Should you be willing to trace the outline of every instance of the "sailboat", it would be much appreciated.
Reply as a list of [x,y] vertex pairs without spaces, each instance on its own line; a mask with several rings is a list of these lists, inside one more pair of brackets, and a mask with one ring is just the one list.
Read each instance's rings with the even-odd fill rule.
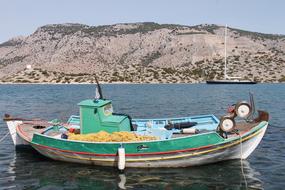
[[227,75],[227,46],[226,48],[227,42],[227,26],[225,26],[225,37],[224,41],[225,47],[225,56],[224,73],[224,79],[222,80],[207,80],[206,83],[209,84],[255,84],[258,82],[254,81],[246,80],[242,79],[242,77],[231,77]]

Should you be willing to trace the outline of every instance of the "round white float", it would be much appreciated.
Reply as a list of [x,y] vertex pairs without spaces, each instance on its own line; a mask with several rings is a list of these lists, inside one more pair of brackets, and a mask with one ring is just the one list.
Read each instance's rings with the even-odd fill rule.
[[242,102],[237,104],[235,109],[236,115],[240,117],[241,118],[245,118],[249,117],[249,114],[250,116],[252,109],[251,111],[251,106],[246,102]]
[[221,119],[220,123],[221,122],[220,126],[221,130],[225,132],[229,132],[233,130],[235,126],[235,121],[231,118],[227,117],[229,118],[226,117],[222,119]]

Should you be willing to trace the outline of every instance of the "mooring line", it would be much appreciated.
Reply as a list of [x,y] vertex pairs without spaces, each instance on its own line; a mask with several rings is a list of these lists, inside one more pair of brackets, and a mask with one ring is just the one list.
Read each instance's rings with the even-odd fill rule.
[[240,134],[239,133],[240,141],[240,158],[241,170],[244,180],[246,188],[247,189],[248,189],[246,177],[244,173],[243,166],[242,153],[243,153],[242,142],[242,138]]
[[7,134],[6,134],[0,139],[0,143],[11,133],[7,132]]
[[279,127],[277,125],[267,124],[271,127]]

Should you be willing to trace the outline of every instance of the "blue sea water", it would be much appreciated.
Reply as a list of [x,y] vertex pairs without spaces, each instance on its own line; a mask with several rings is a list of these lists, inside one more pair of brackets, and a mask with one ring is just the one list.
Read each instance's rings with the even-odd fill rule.
[[[175,117],[204,114],[214,114],[219,117],[224,114],[228,106],[240,100],[248,99],[248,93],[252,92],[255,96],[256,105],[258,109],[267,110],[270,114],[270,125],[261,143],[251,156],[241,164],[239,160],[228,161],[204,166],[173,169],[133,169],[127,168],[124,174],[120,174],[116,169],[103,167],[66,163],[47,159],[31,149],[15,150],[11,138],[7,137],[4,141],[0,142],[0,189],[39,189],[43,190],[52,189],[138,189],[272,189],[284,189],[285,185],[285,105],[285,84],[230,85],[182,84],[110,84],[102,85],[105,98],[113,99],[113,106],[116,112],[127,113],[134,118],[146,118]],[[77,103],[84,99],[95,97],[95,85],[0,85],[0,116],[9,113],[15,116],[30,118],[42,118],[50,120],[56,118],[66,121],[70,114],[78,114],[78,108]],[[4,136],[8,131],[4,122],[0,120],[0,138]]]

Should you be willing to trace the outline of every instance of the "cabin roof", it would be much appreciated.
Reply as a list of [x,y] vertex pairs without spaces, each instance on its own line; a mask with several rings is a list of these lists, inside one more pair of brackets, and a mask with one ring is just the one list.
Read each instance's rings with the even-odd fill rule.
[[111,100],[104,100],[100,99],[95,101],[94,99],[86,99],[88,100],[84,100],[77,104],[80,106],[84,106],[97,107],[101,107],[107,104],[111,103]]

